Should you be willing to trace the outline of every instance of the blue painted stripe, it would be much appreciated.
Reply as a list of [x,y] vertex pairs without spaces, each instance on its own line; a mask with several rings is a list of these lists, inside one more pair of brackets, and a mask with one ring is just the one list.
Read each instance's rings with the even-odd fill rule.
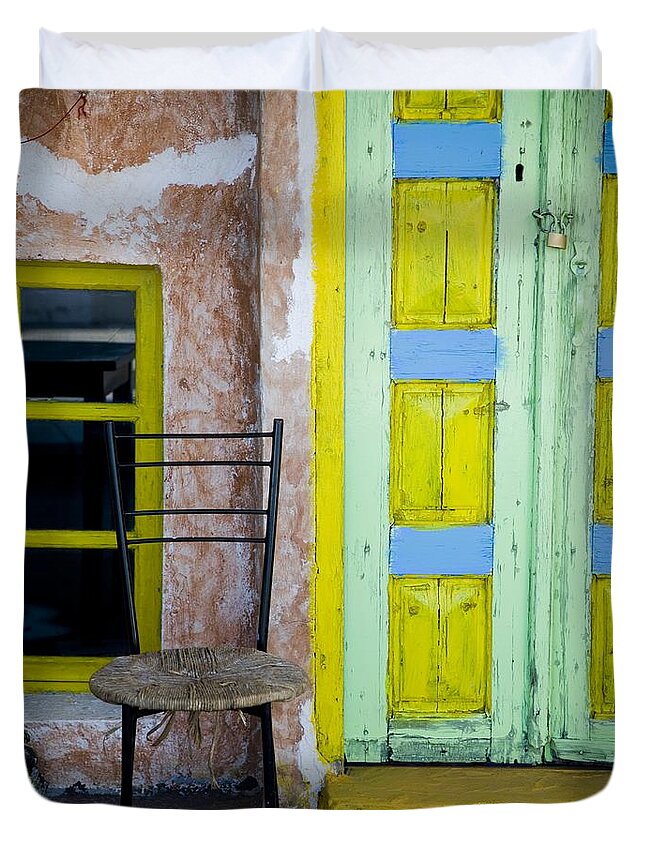
[[610,574],[611,570],[612,541],[613,529],[611,525],[603,524],[593,524],[591,533],[592,543],[592,571],[596,574]]
[[491,574],[493,564],[493,525],[471,525],[467,526],[422,529],[396,526],[392,528],[390,544],[390,573],[395,575],[412,574],[443,574],[452,575],[475,574]]
[[617,174],[616,158],[613,137],[613,124],[612,120],[606,120],[604,128],[603,153],[603,173]]
[[600,378],[613,378],[613,327],[607,327],[598,329],[597,344],[597,376]]
[[394,174],[395,178],[438,178],[442,177],[473,178],[495,177],[501,174],[501,146],[502,136],[500,123],[479,122],[454,123],[450,122],[425,122],[393,123]]
[[468,330],[428,330],[424,329],[404,330],[394,329],[391,333],[391,375],[393,379],[437,379],[471,381],[494,379],[496,364],[496,334],[494,329]]

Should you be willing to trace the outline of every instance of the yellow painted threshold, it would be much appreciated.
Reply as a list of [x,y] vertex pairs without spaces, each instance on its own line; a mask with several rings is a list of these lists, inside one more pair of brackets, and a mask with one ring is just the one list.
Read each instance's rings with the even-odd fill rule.
[[386,810],[426,808],[454,805],[500,803],[554,803],[571,802],[587,798],[600,791],[607,785],[611,770],[558,767],[493,767],[391,766],[351,767],[344,776],[329,777],[320,797],[319,808],[330,810]]

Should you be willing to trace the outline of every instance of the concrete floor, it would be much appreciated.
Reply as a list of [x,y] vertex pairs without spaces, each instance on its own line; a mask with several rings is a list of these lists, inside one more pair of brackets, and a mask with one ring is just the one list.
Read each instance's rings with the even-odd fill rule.
[[450,805],[496,803],[562,803],[584,799],[601,791],[607,784],[612,770],[556,766],[521,767],[517,766],[486,766],[480,765],[462,766],[428,765],[424,766],[382,765],[382,766],[350,766],[345,775],[329,778],[320,800],[320,808],[333,810],[366,809],[382,809],[386,810],[437,807]]
[[[320,808],[330,810],[389,810],[438,807],[453,805],[505,803],[563,803],[584,799],[600,792],[609,781],[611,770],[575,767],[459,766],[432,765],[422,766],[349,766],[345,775],[329,779],[320,798]],[[248,779],[245,787],[233,793],[226,793],[205,785],[191,785],[175,787],[160,785],[152,791],[134,796],[134,808],[198,810],[213,810],[262,808],[262,793],[254,779]],[[118,804],[118,794],[90,792],[79,785],[63,791],[47,791],[44,796],[54,802],[77,804],[90,803]]]
[[[262,807],[262,792],[256,785],[248,791],[230,794],[202,785],[171,787],[160,785],[152,791],[133,795],[133,808],[198,810],[216,810],[258,808]],[[80,786],[75,786],[69,789],[56,791],[47,790],[42,796],[51,801],[66,804],[76,804],[97,803],[119,805],[119,797],[117,793],[98,793],[89,791]]]

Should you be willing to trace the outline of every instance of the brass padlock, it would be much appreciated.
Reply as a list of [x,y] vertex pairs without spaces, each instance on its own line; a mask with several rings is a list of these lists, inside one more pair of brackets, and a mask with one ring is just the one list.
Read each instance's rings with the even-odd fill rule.
[[565,249],[567,246],[567,236],[566,234],[554,231],[550,231],[547,236],[547,246],[560,249]]
[[574,218],[572,213],[563,213],[559,215],[552,213],[549,209],[552,201],[547,201],[546,206],[532,211],[532,215],[538,222],[540,231],[547,234],[547,239],[546,243],[548,247],[563,249],[567,248],[567,239],[566,230]]

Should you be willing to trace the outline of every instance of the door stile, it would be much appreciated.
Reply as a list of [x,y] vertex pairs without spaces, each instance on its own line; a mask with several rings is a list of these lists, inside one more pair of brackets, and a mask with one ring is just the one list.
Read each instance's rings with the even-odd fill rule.
[[538,91],[506,91],[503,98],[502,131],[503,142],[498,226],[496,416],[494,455],[494,555],[492,585],[492,723],[490,760],[499,763],[535,763],[541,761],[541,752],[527,742],[526,733],[531,707],[528,694],[531,681],[529,667],[529,587],[534,569],[532,528],[535,497],[534,465],[535,437],[533,426],[535,411],[534,365],[536,341],[536,226],[532,214],[540,199],[540,160],[542,93]]
[[595,351],[598,304],[600,213],[604,92],[553,91],[544,93],[542,145],[542,204],[550,203],[554,214],[572,213],[567,249],[547,248],[544,235],[539,236],[539,280],[541,288],[537,309],[539,327],[536,366],[536,487],[536,565],[531,593],[533,709],[530,739],[535,748],[544,748],[547,761],[552,755],[552,743],[557,740],[588,741],[590,737],[589,700],[589,609],[591,570],[590,532],[592,519],[594,407],[596,371]]
[[386,674],[388,651],[389,457],[390,390],[389,332],[391,308],[392,182],[392,92],[348,92],[346,103],[346,218],[345,447],[352,450],[345,456],[345,586],[344,631],[345,640],[344,709],[345,750],[347,761],[382,762],[387,760],[387,725]]

